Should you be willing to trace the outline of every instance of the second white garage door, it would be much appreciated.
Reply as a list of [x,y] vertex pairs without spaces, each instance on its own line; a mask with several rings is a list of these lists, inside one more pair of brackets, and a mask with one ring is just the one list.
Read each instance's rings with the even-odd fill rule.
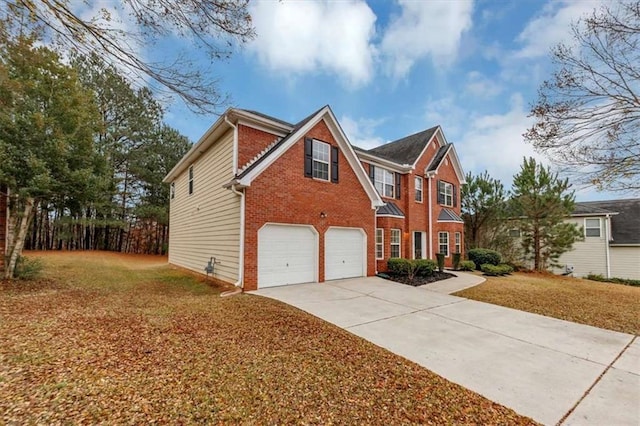
[[325,235],[325,279],[330,280],[357,277],[366,276],[366,251],[365,234],[360,228],[341,228],[333,227],[328,229]]
[[313,282],[317,280],[317,252],[318,242],[317,235],[312,227],[300,225],[286,225],[268,224],[259,230],[258,235],[258,289],[273,286]]

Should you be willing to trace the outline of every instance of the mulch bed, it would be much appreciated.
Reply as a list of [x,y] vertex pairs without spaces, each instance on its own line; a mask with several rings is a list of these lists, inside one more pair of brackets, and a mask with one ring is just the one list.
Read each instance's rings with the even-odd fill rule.
[[439,281],[455,277],[455,275],[450,273],[444,272],[435,271],[432,276],[417,276],[412,279],[414,280],[409,279],[407,276],[391,274],[386,274],[389,280],[413,286],[415,287],[425,285]]

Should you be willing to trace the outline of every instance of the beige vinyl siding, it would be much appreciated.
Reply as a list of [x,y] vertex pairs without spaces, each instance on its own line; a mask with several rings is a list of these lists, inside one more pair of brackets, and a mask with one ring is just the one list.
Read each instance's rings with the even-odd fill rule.
[[611,263],[611,276],[617,278],[633,279],[640,280],[640,246],[614,246],[610,247]]
[[[599,274],[606,276],[607,272],[606,261],[606,254],[607,242],[605,238],[605,222],[604,218],[600,218],[600,224],[601,228],[600,237],[585,237],[583,241],[578,241],[574,243],[572,250],[561,255],[558,261],[563,268],[553,270],[557,273],[563,273],[565,265],[573,266],[574,269],[573,276],[579,277],[583,277],[589,274]],[[584,217],[566,219],[566,222],[577,224],[580,227],[584,228]]]
[[204,269],[210,257],[216,257],[214,277],[233,283],[238,280],[240,229],[240,197],[222,186],[233,178],[233,132],[229,131],[215,143],[193,163],[194,177],[194,187],[193,194],[188,194],[189,169],[185,169],[175,180],[175,198],[170,202],[169,263],[205,274]]

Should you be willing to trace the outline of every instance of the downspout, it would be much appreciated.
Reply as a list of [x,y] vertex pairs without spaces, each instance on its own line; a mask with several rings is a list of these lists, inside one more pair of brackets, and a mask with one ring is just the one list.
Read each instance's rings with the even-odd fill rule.
[[433,204],[432,195],[432,175],[427,173],[428,183],[428,194],[429,198],[428,205],[428,212],[429,234],[429,239],[428,237],[429,245],[429,259],[433,259],[433,244],[432,221],[432,208]]
[[[377,215],[378,209],[381,207],[375,207],[374,210],[374,255],[375,273],[376,277],[378,275],[377,262],[378,261],[377,256]],[[384,247],[383,245],[383,249],[384,251]]]
[[606,262],[606,273],[607,273],[606,277],[607,279],[611,278],[610,252],[610,248],[609,243],[610,243],[609,238],[610,215],[606,213],[605,220],[605,240]]
[[228,120],[228,114],[224,114],[224,121],[232,128],[234,133],[233,140],[233,174],[235,177],[238,173],[238,131],[237,126]]
[[235,184],[229,187],[232,192],[240,197],[241,206],[240,207],[240,234],[239,253],[238,280],[233,284],[237,289],[221,293],[221,297],[225,297],[237,294],[243,291],[244,255],[244,245],[245,223],[245,202],[244,191],[237,191]]

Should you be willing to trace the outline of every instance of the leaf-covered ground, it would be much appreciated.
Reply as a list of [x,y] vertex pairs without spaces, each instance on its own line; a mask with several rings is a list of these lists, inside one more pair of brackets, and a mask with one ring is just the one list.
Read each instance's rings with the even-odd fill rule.
[[517,273],[504,277],[487,277],[487,281],[481,285],[464,290],[454,295],[517,309],[607,329],[638,335],[640,334],[640,287],[635,287],[546,274],[528,273]]
[[148,423],[341,424],[530,424],[534,422],[334,326],[277,301],[250,295],[219,298],[220,289],[186,273],[167,267],[165,258],[97,253],[38,253],[47,266],[47,277],[35,283],[4,283],[0,285],[0,424],[111,423],[144,424]]

